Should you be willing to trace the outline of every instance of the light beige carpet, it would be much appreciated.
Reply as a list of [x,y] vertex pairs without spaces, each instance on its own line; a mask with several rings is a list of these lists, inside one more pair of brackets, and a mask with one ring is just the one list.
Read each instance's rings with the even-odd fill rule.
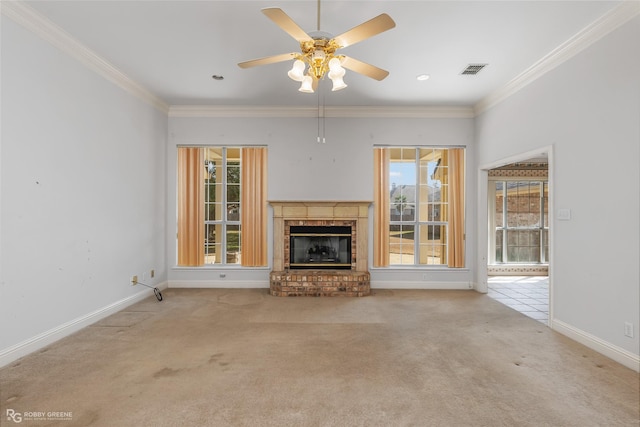
[[576,426],[639,426],[639,374],[558,334],[538,322],[473,291],[375,291],[373,296],[361,298],[270,297],[265,290],[164,290],[164,301],[158,303],[153,296],[46,348],[0,369],[1,426],[16,425],[5,413],[72,412],[69,420],[22,421],[21,425],[104,426]]

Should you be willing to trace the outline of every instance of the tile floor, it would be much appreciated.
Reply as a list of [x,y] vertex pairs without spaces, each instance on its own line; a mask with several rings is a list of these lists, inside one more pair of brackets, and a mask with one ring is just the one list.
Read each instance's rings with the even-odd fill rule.
[[524,314],[545,324],[545,326],[548,322],[549,304],[548,276],[490,276],[488,279],[488,296]]

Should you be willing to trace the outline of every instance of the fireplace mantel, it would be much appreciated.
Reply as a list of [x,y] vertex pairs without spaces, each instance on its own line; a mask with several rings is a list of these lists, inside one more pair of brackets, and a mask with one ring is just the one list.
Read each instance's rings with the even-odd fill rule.
[[[339,295],[342,289],[347,290],[342,292],[350,295],[355,294],[361,296],[369,294],[368,251],[368,214],[371,201],[268,201],[273,209],[273,248],[272,295]],[[337,271],[332,275],[331,271],[323,271],[316,273],[308,270],[304,275],[288,268],[288,235],[287,231],[291,225],[340,225],[348,223],[352,225],[354,237],[352,244],[352,254],[355,259],[350,271]],[[288,290],[296,287],[296,291],[290,290],[284,291],[281,283],[295,282],[296,286],[287,286]],[[335,282],[330,286],[325,286],[326,281]],[[328,291],[329,288],[337,288],[337,291]]]
[[273,253],[273,270],[278,271],[284,270],[284,231],[285,221],[330,220],[353,220],[356,224],[356,239],[355,246],[357,253],[355,270],[364,272],[368,271],[368,242],[367,238],[368,224],[368,212],[371,201],[268,201],[273,208],[273,218],[274,222],[273,233],[274,248]]

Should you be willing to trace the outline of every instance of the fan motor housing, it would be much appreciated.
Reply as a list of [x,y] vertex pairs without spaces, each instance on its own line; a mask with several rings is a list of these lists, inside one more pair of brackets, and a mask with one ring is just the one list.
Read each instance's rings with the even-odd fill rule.
[[313,38],[310,40],[302,41],[300,44],[303,55],[308,55],[318,50],[322,50],[326,54],[330,55],[334,54],[336,50],[341,47],[333,39],[331,34],[324,32],[317,31],[309,34],[309,36]]

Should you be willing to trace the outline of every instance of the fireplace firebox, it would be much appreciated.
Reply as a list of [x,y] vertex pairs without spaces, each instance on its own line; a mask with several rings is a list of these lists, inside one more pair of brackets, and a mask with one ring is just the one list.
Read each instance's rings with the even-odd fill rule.
[[322,269],[339,270],[343,269],[350,270],[351,266],[352,231],[350,226],[290,226],[290,269]]

